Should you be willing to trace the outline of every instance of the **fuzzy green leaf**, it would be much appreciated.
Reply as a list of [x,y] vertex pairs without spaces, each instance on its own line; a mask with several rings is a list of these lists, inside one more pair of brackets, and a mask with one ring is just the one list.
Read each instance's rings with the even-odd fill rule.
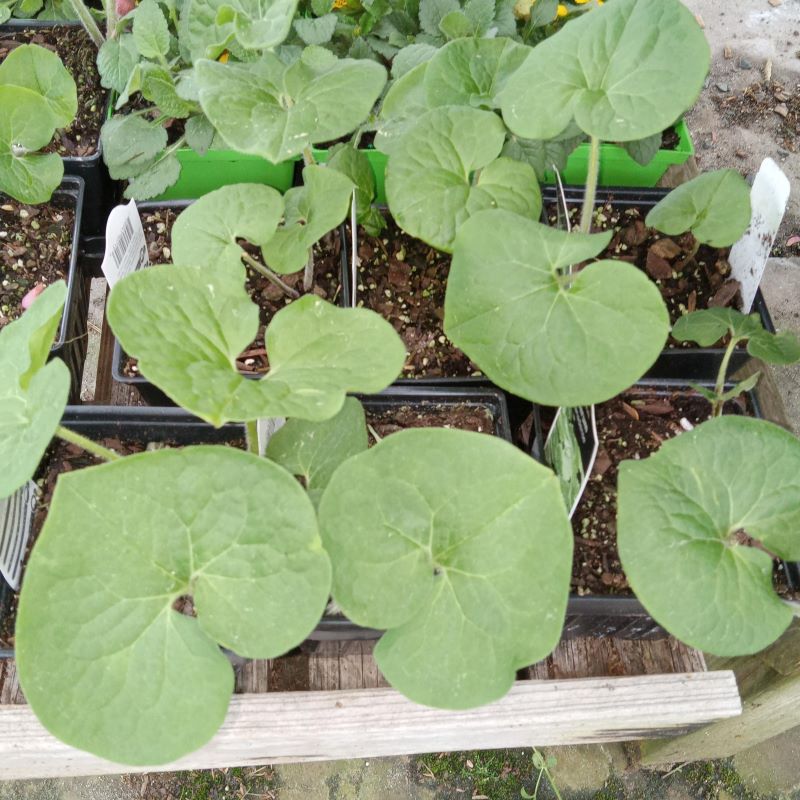
[[649,164],[657,154],[661,147],[663,136],[663,132],[658,132],[648,137],[632,141],[623,142],[622,145],[628,154],[640,165],[645,166]]
[[[313,507],[296,480],[276,464],[232,448],[207,446],[145,453],[59,477],[48,517],[27,568],[16,627],[17,660],[26,698],[46,729],[69,744],[117,762],[139,765],[166,763],[198,748],[212,737],[224,719],[234,684],[234,673],[218,643],[247,658],[274,658],[301,642],[317,622],[327,602],[331,568],[319,538]],[[184,595],[192,595],[197,617],[183,616],[172,604]]]
[[579,133],[570,137],[551,140],[528,140],[509,135],[503,147],[502,155],[529,164],[534,170],[539,180],[544,181],[546,173],[551,172],[555,169],[563,171],[570,155],[585,139],[585,134]]
[[159,5],[157,0],[141,0],[134,12],[132,31],[135,43],[140,54],[146,58],[157,59],[166,56],[169,50],[170,40],[170,35],[167,21]]
[[340,410],[347,392],[373,393],[382,390],[398,376],[405,358],[405,348],[391,325],[376,314],[363,309],[339,309],[310,294],[277,312],[267,329],[265,340],[271,371],[261,380],[251,380],[237,373],[235,359],[256,336],[258,329],[258,308],[248,297],[241,275],[234,270],[163,265],[135,272],[114,285],[107,307],[108,320],[126,352],[138,359],[140,371],[179,405],[218,427],[228,421],[247,421],[262,417],[293,416],[316,421],[328,419]]
[[374,650],[378,666],[393,686],[418,703],[454,709],[471,707],[497,700],[513,685],[516,670],[546,656],[559,641],[568,596],[573,538],[555,475],[504,441],[482,434],[448,429],[404,430],[387,438],[368,451],[350,459],[337,470],[323,496],[319,511],[320,530],[334,567],[333,597],[348,617],[359,624],[388,630]]
[[322,422],[310,422],[298,419],[291,419],[271,437],[266,450],[266,456],[279,464],[293,474],[303,478],[310,498],[317,507],[324,491],[338,467],[348,459],[368,449],[368,439],[364,409],[356,398],[347,398],[340,412],[330,419]]
[[169,70],[154,64],[147,64],[142,68],[141,91],[143,97],[153,103],[162,113],[175,118],[186,118],[196,109],[196,105],[181,98],[178,94],[174,80]]
[[438,38],[441,38],[440,24],[447,14],[460,9],[458,0],[420,0],[419,5],[419,20],[422,30],[430,36]]
[[59,424],[68,396],[70,385],[70,372],[61,360],[47,361],[56,331],[64,309],[66,286],[62,280],[47,288],[21,317],[0,329],[0,462],[4,465],[0,475],[0,498],[10,495],[32,477]]
[[151,123],[139,116],[119,115],[105,122],[101,131],[101,141],[104,160],[112,177],[119,180],[135,176],[153,164],[159,155],[167,147],[167,130],[162,126]]
[[213,126],[203,114],[199,114],[189,118],[186,122],[185,126],[186,144],[202,156],[211,148],[215,133]]
[[456,238],[445,303],[445,332],[455,345],[465,352],[494,383],[517,395],[548,406],[579,406],[605,401],[636,382],[656,360],[666,340],[669,328],[668,313],[657,287],[639,270],[628,263],[604,260],[591,264],[572,276],[560,274],[560,270],[596,256],[609,242],[612,232],[590,235],[555,230],[505,211],[495,210],[477,214],[462,226]]
[[672,336],[679,341],[692,341],[703,347],[710,347],[727,334],[740,338],[747,339],[763,330],[760,320],[757,314],[746,315],[734,309],[726,308],[710,308],[692,312],[684,315],[677,320],[672,329]]
[[562,132],[573,118],[585,133],[607,141],[639,140],[664,130],[694,103],[702,88],[710,63],[710,51],[703,32],[690,11],[678,0],[643,2],[636,0],[614,0],[571,21],[557,33],[535,47],[524,64],[507,83],[501,102],[504,120],[513,133],[529,139],[548,139]]
[[181,168],[180,161],[173,152],[158,160],[146,169],[130,179],[123,195],[127,199],[146,200],[160,195],[176,182],[180,176]]
[[294,20],[293,26],[298,35],[306,45],[322,45],[330,42],[336,28],[338,16],[333,13],[329,13],[316,18],[307,18],[301,17]]
[[541,210],[541,196],[534,172],[528,165],[497,158],[502,150],[505,134],[501,120],[492,112],[462,107],[447,107],[430,111],[400,140],[392,151],[386,177],[386,189],[390,208],[398,224],[408,233],[443,251],[451,252],[458,228],[473,214],[483,209],[504,208],[527,217],[537,217]]
[[178,216],[172,228],[172,251],[174,264],[231,270],[244,281],[243,250],[237,239],[243,239],[257,246],[263,246],[274,236],[284,211],[284,198],[273,188],[258,184],[237,184],[223,187],[207,194],[195,201]]
[[106,40],[99,49],[97,57],[97,66],[101,79],[101,85],[108,89],[112,89],[120,94],[124,92],[133,71],[139,60],[139,54],[133,36],[129,34],[123,34],[118,37]]
[[436,48],[427,44],[416,43],[407,46],[399,50],[392,61],[391,70],[391,77],[396,80],[407,74],[410,70],[419,65],[428,61],[438,52]]
[[667,630],[691,646],[721,656],[743,655],[760,651],[780,636],[792,620],[792,610],[777,597],[772,585],[773,560],[765,551],[742,544],[741,532],[761,543],[766,550],[791,562],[800,559],[800,503],[800,441],[786,431],[766,421],[730,416],[711,420],[663,444],[659,451],[645,460],[622,462],[619,473],[618,547],[629,583],[647,610]]
[[753,357],[758,358],[770,364],[783,365],[793,364],[800,360],[800,342],[795,334],[789,331],[784,331],[774,334],[764,330],[760,330],[751,337],[747,346],[748,351]]
[[702,174],[674,189],[649,212],[646,218],[646,224],[670,235],[679,235],[691,230],[697,240],[713,247],[726,247],[736,242],[748,227],[751,216],[750,188],[738,172],[730,168]]
[[350,179],[356,188],[356,206],[358,213],[359,221],[371,212],[371,205],[375,195],[375,175],[364,151],[356,148],[348,143],[340,143],[331,148],[326,163],[327,167],[341,173]]

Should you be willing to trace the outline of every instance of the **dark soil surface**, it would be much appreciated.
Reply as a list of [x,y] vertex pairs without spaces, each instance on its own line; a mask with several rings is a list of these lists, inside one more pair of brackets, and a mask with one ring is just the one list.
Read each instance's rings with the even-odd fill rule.
[[[24,556],[23,571],[36,540],[45,522],[58,476],[62,474],[102,463],[100,459],[86,452],[79,446],[59,440],[54,440],[41,463],[35,479],[41,491],[40,500],[35,512],[32,529]],[[14,626],[19,595],[15,592],[11,598],[10,606],[0,617],[0,648],[14,648]],[[123,456],[128,456],[148,449],[148,442],[127,440],[123,441],[115,437],[98,438],[90,437],[95,441]],[[229,441],[230,446],[245,449],[245,443],[243,438]],[[162,446],[179,446],[172,442],[165,442]]]
[[358,233],[359,281],[356,288],[357,305],[374,310],[390,322],[404,341],[408,354],[403,371],[403,378],[480,376],[478,368],[445,337],[443,327],[445,293],[451,257],[404,233],[389,218],[388,226],[379,237],[371,237],[360,227]]
[[23,298],[29,291],[38,285],[45,287],[60,279],[67,279],[72,249],[72,235],[76,211],[67,204],[72,200],[56,199],[43,205],[29,206],[0,194],[0,328],[19,317],[23,311],[21,304]]
[[[703,244],[695,251],[697,243],[691,232],[671,238],[645,225],[648,209],[614,207],[612,200],[596,209],[593,221],[593,231],[614,230],[614,235],[609,245],[598,257],[615,259],[633,264],[646,273],[657,285],[667,306],[672,324],[687,312],[714,307],[739,307],[741,302],[739,282],[730,277],[731,268],[728,259],[730,248],[713,248]],[[574,229],[579,224],[580,210],[577,206],[570,206],[569,211]],[[548,218],[551,224],[557,224],[557,210],[552,206],[548,211]],[[680,343],[670,340],[670,346],[693,347],[693,343]]]
[[[411,405],[405,405],[378,412],[366,411],[367,421],[377,435],[382,438],[401,430],[411,428],[426,428],[443,427],[492,434],[496,433],[493,412],[488,408],[465,403],[460,405],[450,404],[446,405],[424,402]],[[374,444],[374,435],[370,432],[370,443]]]
[[7,31],[0,33],[0,62],[6,57],[11,49],[20,44],[36,44],[51,50],[57,54],[73,77],[77,85],[78,109],[75,120],[68,128],[56,132],[54,140],[44,152],[56,152],[63,156],[72,157],[90,156],[97,152],[100,132],[105,116],[107,91],[102,88],[96,65],[97,49],[81,26],[59,26],[55,28],[32,28],[19,31]]
[[[246,287],[252,299],[260,307],[260,326],[258,336],[236,362],[240,371],[258,374],[265,373],[269,367],[264,344],[264,331],[272,316],[292,301],[281,289],[255,271],[248,269]],[[315,276],[312,292],[336,306],[341,296],[341,241],[337,228],[314,246]],[[151,212],[139,211],[147,241],[149,260],[152,265],[171,262],[171,229],[179,212],[172,209],[164,209]],[[303,271],[290,275],[281,277],[283,281],[302,294]],[[126,357],[123,362],[123,373],[130,376],[139,374],[135,359]],[[248,253],[259,262],[263,263],[259,249],[247,245]]]
[[675,128],[667,128],[662,135],[662,141],[660,149],[665,150],[673,150],[677,149],[680,143],[680,137]]

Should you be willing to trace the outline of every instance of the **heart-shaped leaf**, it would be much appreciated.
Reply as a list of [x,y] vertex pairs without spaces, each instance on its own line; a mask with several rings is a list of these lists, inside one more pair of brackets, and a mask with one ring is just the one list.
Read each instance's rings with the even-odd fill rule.
[[242,248],[237,240],[244,239],[257,246],[263,246],[274,235],[284,211],[284,200],[274,188],[258,184],[236,184],[223,187],[201,197],[180,213],[172,228],[172,252],[174,263],[189,266],[236,270],[236,275],[242,275]]
[[499,158],[506,132],[500,119],[492,112],[462,107],[446,107],[429,111],[398,143],[391,153],[386,174],[386,190],[390,208],[397,223],[408,233],[445,252],[451,252],[458,228],[473,214],[483,209],[503,208],[531,218],[538,216],[541,210],[541,197],[534,170],[527,165]]
[[70,383],[69,370],[61,360],[47,361],[56,331],[64,309],[66,286],[63,281],[58,281],[47,288],[21,317],[0,329],[0,462],[4,465],[0,473],[0,498],[10,495],[26,482],[34,473],[59,424],[68,398]]
[[37,93],[27,88],[9,85],[0,85],[0,190],[22,202],[33,204],[47,202],[63,177],[63,161],[57,153],[38,154],[35,152],[49,143],[55,131],[55,118],[47,101]]
[[702,174],[674,189],[649,212],[645,224],[669,235],[678,235],[691,231],[697,240],[713,247],[727,247],[738,241],[750,223],[751,215],[750,188],[738,172],[731,169],[724,169]]
[[284,274],[291,274],[303,268],[308,260],[311,247],[323,236],[343,221],[350,206],[354,185],[346,175],[324,166],[310,165],[303,169],[303,186],[290,189],[286,192],[284,221],[272,237],[262,245],[262,252],[266,263],[275,271]]
[[258,329],[258,307],[248,298],[241,275],[233,270],[164,265],[135,272],[114,285],[107,307],[108,320],[126,352],[138,359],[140,371],[178,404],[218,427],[228,421],[249,421],[261,417],[294,416],[319,422],[338,413],[348,392],[376,393],[391,383],[399,373],[405,360],[405,348],[391,325],[375,313],[364,309],[339,309],[310,294],[277,312],[265,335],[270,371],[262,380],[251,380],[236,372],[235,359],[256,336]]
[[309,47],[304,50],[300,60],[288,66],[272,53],[266,53],[260,61],[244,64],[222,64],[215,61],[199,60],[195,66],[202,108],[229,146],[241,152],[259,155],[275,163],[291,158],[312,144],[335,140],[353,131],[369,114],[386,81],[386,73],[383,67],[373,61],[338,59],[322,48]]
[[662,131],[673,123],[698,97],[709,69],[710,51],[703,32],[692,14],[680,0],[663,0],[643,2],[636,0],[615,0],[571,21],[558,32],[535,47],[524,64],[508,81],[501,98],[503,117],[510,130],[520,136],[532,139],[548,139],[561,133],[573,118],[584,132],[601,140],[620,141],[638,140]]
[[446,429],[416,429],[393,434],[370,450],[346,461],[332,477],[318,509],[322,538],[334,564],[334,598],[348,617],[362,626],[389,629],[374,651],[378,665],[391,684],[416,702],[447,708],[468,708],[500,698],[514,682],[516,670],[546,656],[559,641],[568,595],[572,555],[572,534],[555,475],[504,441],[482,434]]
[[71,123],[77,112],[77,88],[74,80],[57,55],[44,47],[28,44],[13,48],[0,65],[0,86],[16,86],[28,89],[44,98],[52,113],[52,123],[55,128],[63,128]]
[[779,637],[792,620],[791,608],[777,597],[772,584],[773,560],[766,551],[747,545],[759,541],[765,550],[789,561],[800,560],[800,442],[788,432],[762,420],[727,416],[713,419],[663,444],[658,452],[644,461],[624,461],[619,470],[618,548],[627,579],[648,612],[671,633],[693,647],[719,655],[742,655],[759,651]]
[[795,334],[790,331],[783,331],[775,334],[762,330],[750,337],[747,347],[749,354],[771,364],[784,365],[793,364],[800,360],[800,342]]
[[[113,463],[60,476],[47,520],[28,564],[21,595],[16,630],[17,660],[25,697],[47,730],[67,743],[113,761],[138,765],[166,763],[198,748],[212,737],[224,719],[234,684],[233,670],[218,644],[250,658],[274,658],[301,642],[317,623],[326,603],[330,586],[330,563],[320,543],[314,510],[304,491],[289,473],[265,459],[227,447],[205,446],[138,454]],[[192,595],[196,617],[185,616],[172,608],[176,599]]]
[[297,419],[291,419],[271,436],[266,451],[266,455],[296,476],[302,477],[311,500],[317,506],[324,490],[338,467],[349,458],[368,449],[368,438],[364,410],[360,402],[354,398],[348,396],[339,414],[324,422],[313,422]]
[[515,394],[545,405],[562,406],[588,405],[609,399],[635,382],[655,362],[666,340],[669,329],[668,313],[657,287],[638,269],[627,263],[607,260],[593,263],[570,276],[559,271],[597,255],[608,243],[612,233],[589,235],[558,231],[506,211],[494,210],[475,215],[462,226],[456,239],[445,304],[445,332],[455,345],[465,352],[494,383]]

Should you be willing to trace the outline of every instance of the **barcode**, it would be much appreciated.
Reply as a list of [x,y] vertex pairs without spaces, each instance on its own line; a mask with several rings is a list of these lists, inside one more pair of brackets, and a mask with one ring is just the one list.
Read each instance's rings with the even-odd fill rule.
[[28,483],[10,497],[0,501],[0,571],[12,589],[17,590],[26,546],[30,532],[36,501],[35,487]]
[[123,259],[124,255],[132,240],[134,232],[130,218],[126,218],[117,240],[112,249],[112,257],[117,267],[119,267]]

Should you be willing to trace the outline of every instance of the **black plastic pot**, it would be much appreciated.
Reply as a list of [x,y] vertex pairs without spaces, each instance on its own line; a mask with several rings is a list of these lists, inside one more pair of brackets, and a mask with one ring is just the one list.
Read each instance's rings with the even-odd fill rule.
[[[80,157],[63,157],[65,175],[81,177],[86,186],[82,230],[83,235],[104,233],[106,219],[109,211],[116,201],[118,189],[116,184],[110,177],[102,158],[102,148],[98,141],[98,149],[93,155]],[[60,26],[81,26],[77,21],[62,21],[19,19],[11,19],[0,26],[0,33],[5,32],[12,33],[31,28],[50,28]],[[105,113],[110,102],[110,98],[107,94]],[[104,112],[103,119],[107,118]]]
[[[562,636],[568,638],[591,636],[612,637],[631,640],[646,639],[663,639],[669,635],[649,614],[634,595],[595,595],[581,596],[570,594],[564,630]],[[655,396],[664,396],[675,390],[687,390],[691,388],[686,381],[649,379],[644,379],[635,386],[651,389]],[[792,589],[800,588],[800,563],[784,563],[787,582]],[[757,388],[747,394],[755,418],[764,418]],[[531,450],[534,457],[541,461],[543,432],[538,424]]]
[[61,206],[75,208],[75,218],[72,234],[71,252],[67,276],[67,294],[64,310],[56,338],[51,350],[51,357],[59,357],[67,364],[71,375],[70,397],[73,401],[79,397],[83,366],[85,360],[87,347],[87,331],[88,297],[85,282],[78,266],[79,236],[84,198],[84,185],[81,177],[64,177],[59,187],[54,192],[49,202]]
[[[644,377],[650,379],[705,381],[715,379],[724,354],[724,348],[695,348],[668,348],[663,351],[656,362]],[[651,209],[669,193],[670,189],[635,189],[620,187],[616,188],[602,188],[598,190],[595,206],[600,206],[610,201],[614,207]],[[755,295],[752,312],[759,314],[763,327],[773,333],[775,329],[760,288]],[[579,205],[583,202],[584,186],[564,186],[564,193],[569,205]],[[729,369],[731,374],[741,368],[750,358],[745,349],[739,348],[732,356]],[[558,196],[556,187],[548,186],[542,189],[544,207],[557,201]]]
[[[130,440],[149,441],[173,441],[183,445],[223,443],[233,437],[245,435],[244,424],[229,424],[217,429],[176,407],[110,406],[86,406],[68,406],[62,419],[63,425],[90,438],[113,437]],[[392,387],[377,395],[360,395],[359,398],[367,411],[377,412],[400,406],[425,404],[462,406],[466,404],[488,408],[493,414],[496,429],[495,435],[510,441],[511,432],[504,394],[496,390],[451,389],[431,392],[423,388]],[[381,632],[361,628],[341,617],[324,617],[309,639],[315,640],[338,639],[364,639],[379,638]],[[7,613],[11,590],[0,576],[0,617]],[[0,650],[0,658],[13,656],[13,650]]]

